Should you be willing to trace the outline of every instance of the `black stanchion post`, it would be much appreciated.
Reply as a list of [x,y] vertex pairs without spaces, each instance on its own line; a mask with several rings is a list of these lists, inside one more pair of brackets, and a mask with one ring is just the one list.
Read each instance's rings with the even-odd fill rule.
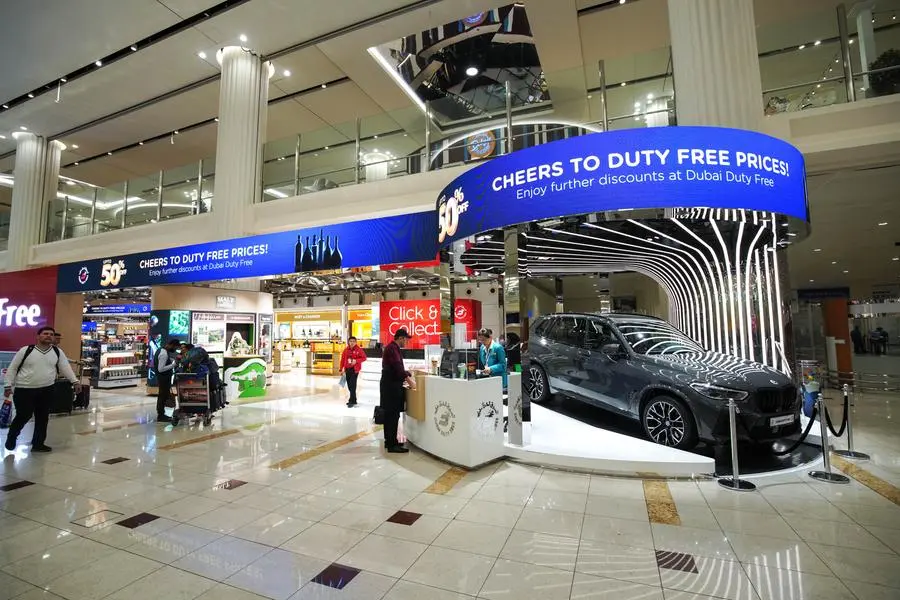
[[860,460],[869,460],[870,456],[864,453],[855,451],[854,447],[852,417],[852,412],[849,408],[853,405],[850,400],[850,392],[848,384],[844,384],[843,388],[844,398],[844,410],[846,411],[848,444],[848,450],[834,450],[835,454],[845,458]]
[[737,423],[736,423],[738,408],[733,398],[728,401],[729,417],[732,469],[732,475],[730,478],[724,477],[718,479],[719,485],[728,489],[735,491],[752,491],[756,490],[756,485],[751,482],[740,479],[739,474],[737,438]]
[[824,470],[820,471],[812,471],[808,473],[810,477],[817,480],[832,483],[848,484],[850,480],[847,476],[837,473],[832,473],[830,459],[830,447],[828,435],[828,429],[826,412],[826,408],[822,394],[819,393],[817,399],[817,409],[820,426],[820,432],[823,456]]

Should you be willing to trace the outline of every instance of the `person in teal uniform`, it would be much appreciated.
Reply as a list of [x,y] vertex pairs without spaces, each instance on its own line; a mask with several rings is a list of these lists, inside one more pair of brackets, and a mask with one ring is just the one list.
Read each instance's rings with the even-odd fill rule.
[[492,330],[484,328],[478,332],[478,337],[482,345],[479,347],[479,364],[482,365],[482,373],[486,376],[498,376],[502,377],[502,386],[505,393],[508,386],[508,381],[507,360],[505,347],[493,338]]

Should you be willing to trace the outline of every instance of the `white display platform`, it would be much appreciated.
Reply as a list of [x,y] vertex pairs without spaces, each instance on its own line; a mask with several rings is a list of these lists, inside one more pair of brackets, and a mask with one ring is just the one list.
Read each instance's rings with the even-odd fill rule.
[[505,452],[510,459],[530,464],[621,475],[655,475],[667,477],[687,477],[710,474],[715,471],[714,459],[710,458],[588,425],[540,406],[531,404],[531,437],[522,447],[506,443]]
[[532,427],[526,428],[524,446],[507,443],[503,430],[503,409],[501,397],[501,380],[497,377],[474,380],[464,380],[425,376],[425,419],[420,422],[406,415],[404,425],[407,440],[422,450],[450,463],[467,468],[473,468],[504,457],[528,464],[612,474],[640,476],[688,477],[713,473],[715,468],[713,459],[591,426],[537,405],[532,405]]

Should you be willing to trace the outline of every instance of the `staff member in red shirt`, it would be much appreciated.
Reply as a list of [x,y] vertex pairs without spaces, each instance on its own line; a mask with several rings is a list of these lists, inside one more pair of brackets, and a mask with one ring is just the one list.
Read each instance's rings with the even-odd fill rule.
[[348,338],[348,344],[342,353],[341,357],[340,368],[345,377],[350,396],[347,406],[351,408],[357,406],[357,399],[356,392],[358,379],[363,363],[367,358],[363,349],[357,345],[357,338],[353,336]]
[[400,414],[404,411],[405,399],[404,383],[408,384],[410,388],[414,388],[415,384],[410,372],[405,369],[401,350],[406,344],[409,338],[408,330],[400,328],[394,335],[394,340],[384,348],[382,360],[382,373],[380,383],[380,405],[384,412],[384,437],[386,450],[391,453],[407,453],[408,449],[400,444],[397,437]]

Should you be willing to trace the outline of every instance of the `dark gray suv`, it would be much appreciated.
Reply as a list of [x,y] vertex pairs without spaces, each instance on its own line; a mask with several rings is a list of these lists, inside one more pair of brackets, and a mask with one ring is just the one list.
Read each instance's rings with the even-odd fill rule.
[[800,402],[796,387],[787,376],[766,366],[732,356],[708,351],[664,320],[632,314],[611,314],[605,315],[566,313],[540,317],[534,323],[523,361],[528,397],[535,403],[547,402],[553,394],[562,394],[640,420],[646,435],[655,442],[682,449],[691,449],[700,441],[719,443],[729,440],[727,400],[734,398],[739,407],[738,435],[741,439],[757,442],[771,441],[799,431]]

